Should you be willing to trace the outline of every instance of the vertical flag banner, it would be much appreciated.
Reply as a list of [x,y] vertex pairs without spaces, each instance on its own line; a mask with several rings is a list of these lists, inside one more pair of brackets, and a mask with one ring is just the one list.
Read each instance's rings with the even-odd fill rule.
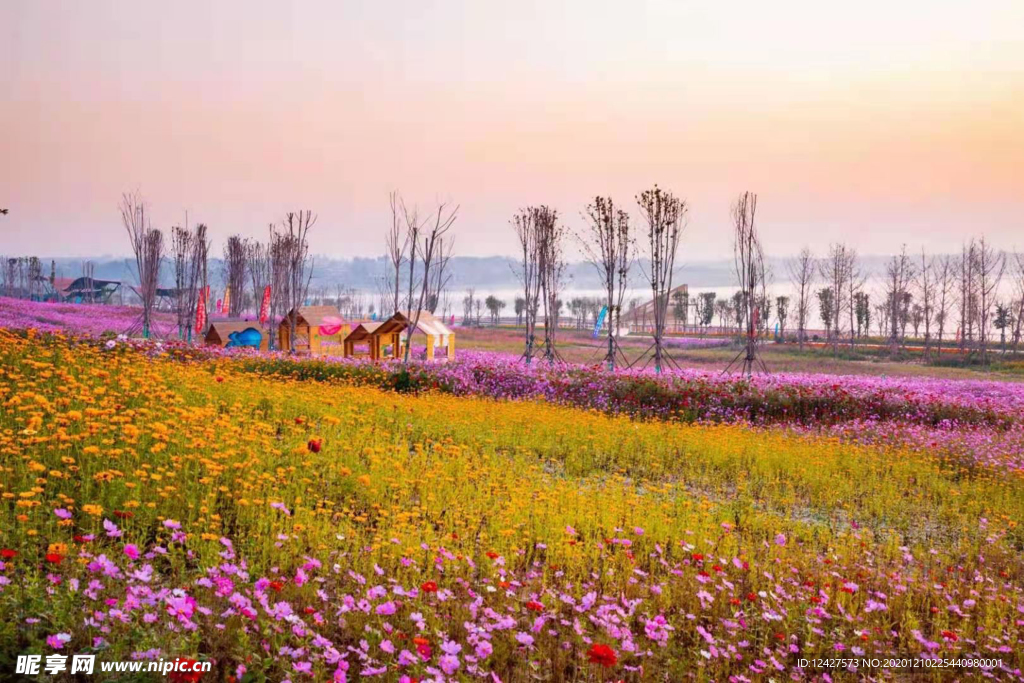
[[224,314],[228,314],[229,310],[231,293],[230,288],[226,288],[224,294],[222,308],[221,312]]
[[595,325],[593,332],[593,337],[596,338],[599,336],[600,330],[603,324],[606,317],[608,311],[608,307],[604,306],[599,313]]
[[206,323],[206,302],[205,297],[200,296],[197,305],[195,325],[195,330],[197,334],[201,332]]
[[221,313],[223,309],[222,304],[223,299],[218,299],[216,303],[216,311],[217,313]]
[[261,325],[265,325],[268,318],[271,299],[271,286],[267,285],[264,290],[261,305],[259,311],[259,321]]

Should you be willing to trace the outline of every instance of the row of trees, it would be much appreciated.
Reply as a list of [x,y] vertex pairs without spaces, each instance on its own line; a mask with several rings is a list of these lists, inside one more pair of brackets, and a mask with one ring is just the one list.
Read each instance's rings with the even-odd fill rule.
[[[687,222],[689,207],[685,200],[656,185],[636,195],[635,200],[644,230],[633,229],[629,214],[609,197],[596,196],[582,211],[585,229],[573,235],[589,262],[595,267],[605,294],[603,303],[607,317],[607,347],[604,360],[612,370],[618,359],[625,360],[616,340],[622,323],[623,307],[631,266],[638,261],[651,292],[653,327],[653,344],[637,363],[647,358],[659,373],[670,359],[665,353],[663,343],[668,321],[677,254]],[[537,355],[550,361],[557,358],[556,338],[560,303],[559,297],[565,265],[563,253],[567,232],[560,223],[557,211],[543,205],[523,208],[510,220],[519,243],[519,259],[515,272],[523,288],[523,295],[517,303],[516,317],[525,320],[525,344],[523,358],[528,364]],[[756,356],[757,333],[765,317],[756,304],[765,299],[768,275],[756,223],[756,195],[744,192],[733,207],[735,234],[736,271],[743,294],[740,311],[746,323],[748,344],[745,365]],[[697,302],[698,317],[705,320],[707,299]],[[538,324],[542,324],[544,342],[538,347]],[[578,303],[575,314],[582,318],[584,307]],[[688,302],[677,303],[682,306],[685,319]]]
[[[255,301],[267,286],[272,286],[269,319],[274,322],[288,311],[304,304],[312,274],[313,260],[310,254],[308,236],[318,218],[310,210],[288,213],[280,224],[270,226],[267,242],[230,236],[224,247],[224,284],[231,293],[227,311],[229,315],[240,316],[247,303],[246,291],[250,287]],[[170,230],[170,259],[173,269],[174,288],[170,290],[179,336],[189,340],[203,331],[195,328],[199,306],[207,307],[210,244],[207,225],[200,223],[192,227],[172,226]],[[152,226],[144,198],[137,191],[123,194],[119,209],[133,255],[138,286],[135,290],[141,302],[140,326],[144,337],[149,337],[165,254],[164,232]],[[290,340],[295,349],[295,320],[292,316]],[[271,346],[275,335],[270,335]]]
[[[860,337],[870,334],[873,319],[877,327],[877,336],[883,339],[893,354],[905,349],[910,338],[921,340],[925,357],[941,350],[944,341],[952,331],[959,351],[977,351],[985,360],[994,341],[992,329],[998,330],[1004,350],[1008,334],[1015,353],[1024,331],[1024,254],[1002,252],[982,237],[965,241],[959,255],[909,255],[905,246],[887,262],[882,281],[881,301],[873,305],[865,288],[867,278],[861,272],[856,251],[843,244],[832,244],[826,257],[818,259],[806,248],[788,265],[796,293],[795,311],[798,342],[802,345],[806,339],[810,306],[815,301],[829,341],[835,351],[844,337],[852,347]],[[999,295],[1005,277],[1011,278],[1010,297]]]

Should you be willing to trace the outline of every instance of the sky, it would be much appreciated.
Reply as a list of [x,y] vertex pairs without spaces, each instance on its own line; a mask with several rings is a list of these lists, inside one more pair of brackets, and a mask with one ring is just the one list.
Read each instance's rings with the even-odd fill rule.
[[1004,248],[1024,247],[1024,2],[917,0],[874,2],[600,2],[596,0],[321,2],[66,2],[4,0],[0,2],[0,190],[0,253],[57,256],[127,254],[128,245],[116,207],[123,191],[138,190],[147,198],[155,228],[200,221],[209,225],[216,254],[227,235],[261,236],[289,210],[312,209],[320,217],[310,236],[312,251],[341,258],[382,253],[391,189],[425,213],[443,199],[459,205],[455,252],[461,255],[512,254],[515,246],[509,219],[518,207],[545,203],[558,209],[571,230],[582,228],[581,210],[595,194],[610,195],[638,219],[634,195],[656,183],[687,199],[690,209],[683,259],[730,258],[729,207],[738,192],[757,191],[763,240],[769,254],[786,255],[808,245],[820,252],[842,240],[865,254],[889,254],[900,246],[952,252],[967,236],[984,234]]

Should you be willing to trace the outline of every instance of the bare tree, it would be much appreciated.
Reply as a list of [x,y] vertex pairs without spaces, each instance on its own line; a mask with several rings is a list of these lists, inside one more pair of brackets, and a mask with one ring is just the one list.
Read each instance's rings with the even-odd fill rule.
[[1022,334],[1022,329],[1024,329],[1024,253],[1020,252],[1015,252],[1012,256],[1011,262],[1014,293],[1017,297],[1014,308],[1015,312],[1013,316],[1012,350],[1015,355],[1018,349],[1018,345],[1021,340]]
[[[175,278],[175,309],[180,338],[191,341],[195,324],[196,310],[200,297],[204,295],[204,286],[202,279],[207,267],[209,244],[207,237],[207,227],[201,223],[193,230],[189,229],[186,221],[186,228],[176,226],[172,228],[172,250]],[[194,330],[198,335],[201,330]]]
[[914,277],[914,267],[904,245],[899,254],[892,257],[886,267],[885,294],[888,310],[890,352],[894,354],[898,351],[903,339],[902,334],[905,330],[910,294],[909,289]]
[[[286,266],[289,299],[288,304],[289,312],[296,312],[304,303],[312,274],[313,262],[309,253],[308,232],[315,224],[318,218],[309,210],[288,213],[282,228],[282,241]],[[294,352],[296,344],[296,329],[297,315],[289,315],[289,333],[290,351]]]
[[663,346],[663,340],[669,305],[669,295],[671,291],[675,260],[681,235],[686,226],[688,210],[687,202],[656,186],[652,189],[643,191],[636,199],[642,216],[648,227],[647,241],[649,265],[644,274],[651,287],[654,325],[653,359],[656,373],[662,373],[665,356]]
[[189,264],[193,250],[193,235],[189,229],[174,225],[171,229],[171,247],[174,270],[175,293],[174,302],[179,338],[184,340],[188,324],[187,287]]
[[846,310],[849,292],[848,283],[852,281],[851,265],[852,267],[851,250],[844,244],[836,243],[831,245],[827,257],[822,260],[820,267],[822,278],[831,290],[833,299],[831,307],[832,319],[828,325],[829,339],[832,345],[834,355],[838,354],[838,341],[841,334],[842,313]]
[[519,211],[513,216],[511,223],[518,239],[520,252],[520,259],[514,271],[523,288],[523,315],[525,323],[525,342],[522,357],[527,364],[531,363],[535,352],[536,336],[536,325],[540,296],[540,277],[537,241],[538,237],[535,222],[535,210],[531,207]]
[[432,314],[436,314],[439,307],[443,307],[444,296],[451,281],[452,275],[450,265],[455,239],[440,237],[437,245],[436,266],[433,267],[431,276],[427,283],[428,287],[425,308]]
[[792,281],[796,288],[797,297],[795,310],[797,321],[799,346],[802,351],[805,339],[811,301],[813,296],[812,288],[814,284],[816,272],[816,260],[809,248],[804,247],[795,259],[789,262],[788,268]]
[[[410,269],[409,276],[409,296],[410,308],[416,300],[416,308],[410,312],[410,323],[406,333],[404,361],[407,365],[410,357],[412,335],[419,322],[431,281],[432,271],[445,236],[457,217],[459,206],[450,207],[447,202],[439,202],[433,214],[432,224],[425,222],[421,224],[417,221],[415,209],[411,215],[406,211]],[[423,266],[423,274],[420,281],[418,299],[413,298],[413,285],[416,281],[415,274],[415,265],[418,258]]]
[[977,266],[975,270],[977,277],[979,342],[981,347],[981,354],[983,362],[988,362],[988,333],[989,325],[992,319],[992,310],[996,300],[999,284],[1004,274],[1006,262],[1005,253],[996,249],[983,236],[978,240],[976,252]]
[[953,257],[947,255],[938,257],[933,266],[936,291],[935,300],[935,312],[934,317],[937,328],[937,351],[941,354],[942,343],[950,309],[953,304],[956,272],[956,264]]
[[[386,236],[386,253],[390,269],[386,271],[385,278],[392,294],[389,305],[395,313],[400,310],[400,299],[401,273],[402,267],[408,259],[409,239],[408,221],[410,217],[397,191],[392,191],[389,195],[389,201],[391,213],[391,223]],[[403,215],[406,220],[406,230],[403,231],[402,224]]]
[[245,241],[241,236],[236,234],[229,237],[226,242],[223,255],[224,280],[226,288],[230,293],[228,316],[239,317],[244,307],[244,297],[246,286],[248,262]]
[[924,327],[924,347],[923,354],[926,360],[930,355],[932,338],[931,333],[931,328],[935,313],[936,281],[935,263],[933,259],[929,259],[922,248],[920,262],[916,271],[915,283],[920,302],[920,320]]
[[537,254],[536,258],[539,275],[540,295],[543,303],[545,335],[544,344],[544,356],[550,363],[559,358],[556,346],[557,331],[562,303],[559,296],[562,287],[565,264],[563,252],[564,228],[559,222],[557,211],[543,205],[533,209],[535,214],[533,221],[537,236],[536,242]]
[[862,291],[866,279],[860,269],[858,255],[855,249],[847,247],[846,251],[847,259],[846,275],[847,279],[847,293],[845,301],[849,319],[850,339],[850,348],[854,347],[856,338],[857,300]]
[[463,325],[468,326],[472,325],[473,321],[473,313],[476,302],[475,295],[475,288],[471,287],[467,289],[466,294],[463,299]]
[[271,284],[273,269],[271,249],[271,243],[263,244],[257,238],[245,242],[246,269],[251,283],[254,302],[256,309],[257,319],[261,318],[263,298],[267,287],[271,285],[270,302],[268,302],[267,321],[259,320],[262,328],[266,321],[270,323],[270,336],[273,336],[272,332],[275,321],[270,316],[270,308],[272,308],[273,293]]
[[607,348],[605,360],[610,370],[614,370],[617,344],[616,337],[621,321],[621,310],[628,282],[628,271],[633,261],[635,250],[634,240],[630,232],[629,217],[625,211],[617,209],[611,197],[597,196],[585,209],[583,216],[587,224],[587,235],[576,235],[587,258],[597,271],[606,294]]
[[156,297],[156,292],[159,282],[159,274],[163,253],[163,236],[159,230],[152,228],[146,214],[145,200],[136,191],[123,194],[120,209],[122,223],[129,237],[130,244],[136,263],[136,270],[139,282],[138,292],[142,303],[142,333],[145,338],[149,338],[151,333],[151,316]]
[[745,192],[739,196],[733,207],[734,235],[734,258],[737,278],[746,306],[744,323],[746,338],[745,348],[724,371],[728,372],[735,361],[743,357],[742,370],[749,378],[756,366],[767,373],[767,368],[758,356],[759,330],[761,310],[758,302],[767,302],[767,278],[763,250],[756,224],[757,194]]
[[776,306],[776,315],[779,327],[779,338],[784,339],[789,312],[790,298],[786,296],[780,296],[775,298]]
[[[289,274],[291,245],[288,236],[270,224],[269,229],[269,242],[271,274],[270,282],[272,289],[270,319],[273,326],[281,316],[287,313],[287,306],[291,299]],[[276,345],[276,336],[272,331],[269,341],[269,348],[273,349]]]

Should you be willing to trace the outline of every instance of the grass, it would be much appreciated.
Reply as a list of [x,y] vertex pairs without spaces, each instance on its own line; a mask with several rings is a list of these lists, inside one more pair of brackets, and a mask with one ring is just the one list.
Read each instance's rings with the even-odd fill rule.
[[[771,372],[783,372],[920,377],[933,377],[945,379],[989,379],[1020,382],[1024,375],[1024,361],[1002,361],[997,356],[991,365],[964,364],[957,355],[942,358],[940,362],[924,363],[919,354],[908,354],[893,361],[886,350],[872,349],[862,346],[851,351],[847,345],[840,345],[837,357],[830,348],[807,346],[802,350],[795,344],[766,343],[762,348],[762,356]],[[523,351],[522,330],[509,327],[493,328],[458,328],[456,348],[519,354]],[[601,361],[606,347],[606,338],[594,339],[588,331],[559,330],[558,350],[564,359],[570,362],[593,364]],[[728,347],[697,349],[669,349],[668,353],[680,366],[710,370],[724,370],[740,350],[734,343]],[[631,363],[646,350],[651,342],[650,336],[625,337],[620,345]]]

